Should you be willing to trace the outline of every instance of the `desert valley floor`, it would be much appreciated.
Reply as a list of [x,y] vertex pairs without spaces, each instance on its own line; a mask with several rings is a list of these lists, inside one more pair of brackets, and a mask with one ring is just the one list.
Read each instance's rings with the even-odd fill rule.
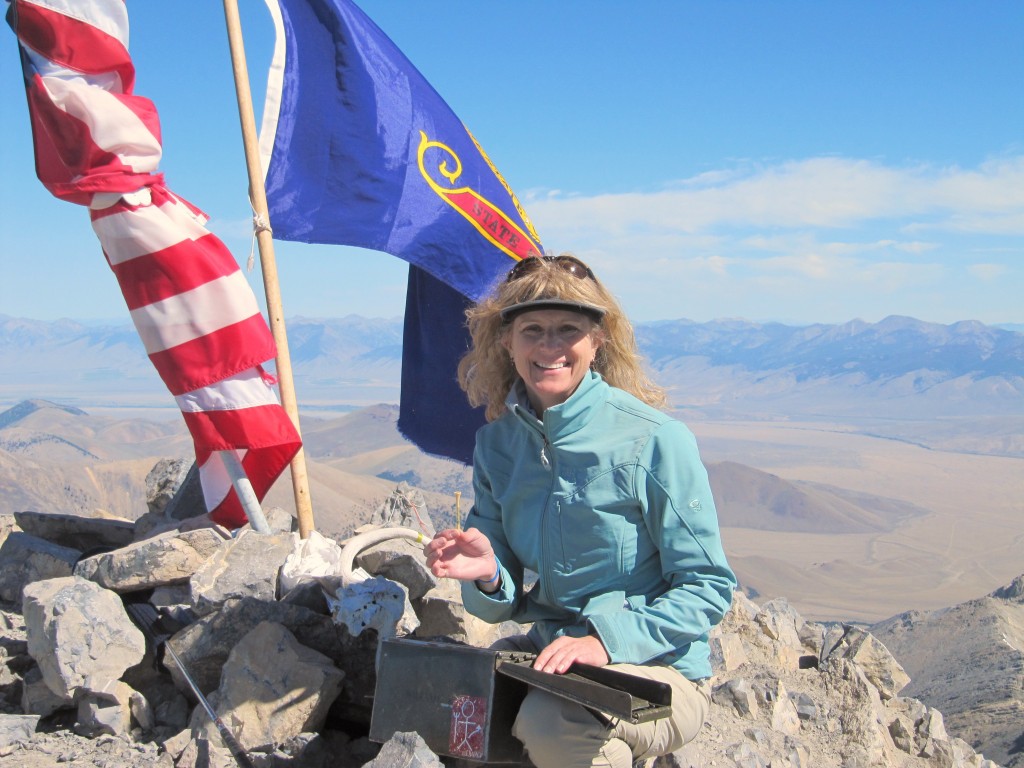
[[892,531],[874,534],[796,534],[732,528],[723,531],[726,549],[741,579],[765,597],[786,596],[808,618],[875,621],[909,609],[935,609],[982,596],[1024,572],[1024,459],[932,450],[906,442],[851,433],[848,427],[827,424],[762,422],[695,422],[690,425],[698,437],[706,461],[727,460],[748,464],[788,480],[819,482],[904,501],[926,510],[925,514],[904,521]]

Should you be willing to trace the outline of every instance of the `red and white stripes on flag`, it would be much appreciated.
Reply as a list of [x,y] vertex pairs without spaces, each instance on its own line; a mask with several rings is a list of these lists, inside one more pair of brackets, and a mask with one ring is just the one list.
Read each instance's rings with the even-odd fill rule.
[[270,377],[260,365],[276,356],[274,341],[247,282],[226,246],[205,228],[206,215],[167,189],[157,169],[161,155],[159,119],[152,101],[134,94],[134,68],[127,49],[128,17],[123,0],[12,0],[8,18],[20,42],[39,180],[57,197],[89,207],[92,223],[151,361],[179,406],[193,439],[206,503],[215,521],[234,528],[248,522],[216,451],[233,450],[260,500],[301,446],[297,430],[279,404]]

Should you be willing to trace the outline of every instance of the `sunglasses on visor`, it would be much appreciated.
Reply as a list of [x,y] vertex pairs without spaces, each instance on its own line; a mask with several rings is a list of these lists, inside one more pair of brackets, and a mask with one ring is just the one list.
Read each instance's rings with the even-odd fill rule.
[[511,282],[535,271],[540,268],[542,261],[560,269],[582,279],[588,278],[596,282],[596,277],[590,268],[580,260],[574,257],[565,255],[557,256],[529,257],[519,260],[510,270],[506,278],[506,282]]

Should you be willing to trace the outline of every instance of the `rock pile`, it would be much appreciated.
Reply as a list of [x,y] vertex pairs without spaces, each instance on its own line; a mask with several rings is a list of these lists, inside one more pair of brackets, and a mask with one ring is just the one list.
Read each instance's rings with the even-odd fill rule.
[[[490,627],[465,614],[455,582],[437,581],[425,567],[420,545],[406,539],[389,539],[357,551],[352,572],[336,556],[343,549],[315,534],[303,542],[291,529],[291,517],[277,509],[267,512],[275,533],[260,534],[244,529],[233,536],[215,527],[181,531],[165,502],[142,524],[25,512],[0,521],[0,765],[193,768],[237,765],[194,690],[198,690],[258,767],[442,764],[416,733],[399,733],[383,746],[367,739],[375,680],[375,657],[379,637],[391,632],[484,645],[520,626]],[[698,738],[679,752],[656,761],[658,768],[716,765],[749,768],[867,768],[871,766],[997,768],[964,741],[947,733],[940,711],[899,695],[910,679],[884,646],[862,628],[806,622],[782,599],[757,606],[739,593],[727,618],[712,634],[716,668],[711,716]],[[354,613],[350,601],[372,593]]]

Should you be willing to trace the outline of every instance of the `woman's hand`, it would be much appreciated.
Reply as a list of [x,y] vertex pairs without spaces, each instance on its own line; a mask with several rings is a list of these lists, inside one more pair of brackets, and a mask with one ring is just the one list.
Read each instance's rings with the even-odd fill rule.
[[555,639],[539,653],[532,667],[544,672],[560,674],[565,673],[575,663],[579,663],[594,666],[605,666],[611,662],[607,652],[599,638],[592,635],[581,637],[574,637],[562,636]]
[[427,564],[434,576],[441,578],[452,578],[464,580],[478,580],[486,582],[494,577],[497,566],[496,560],[492,547],[487,537],[479,531],[471,528],[467,530],[447,529],[438,533],[424,548],[427,558]]

